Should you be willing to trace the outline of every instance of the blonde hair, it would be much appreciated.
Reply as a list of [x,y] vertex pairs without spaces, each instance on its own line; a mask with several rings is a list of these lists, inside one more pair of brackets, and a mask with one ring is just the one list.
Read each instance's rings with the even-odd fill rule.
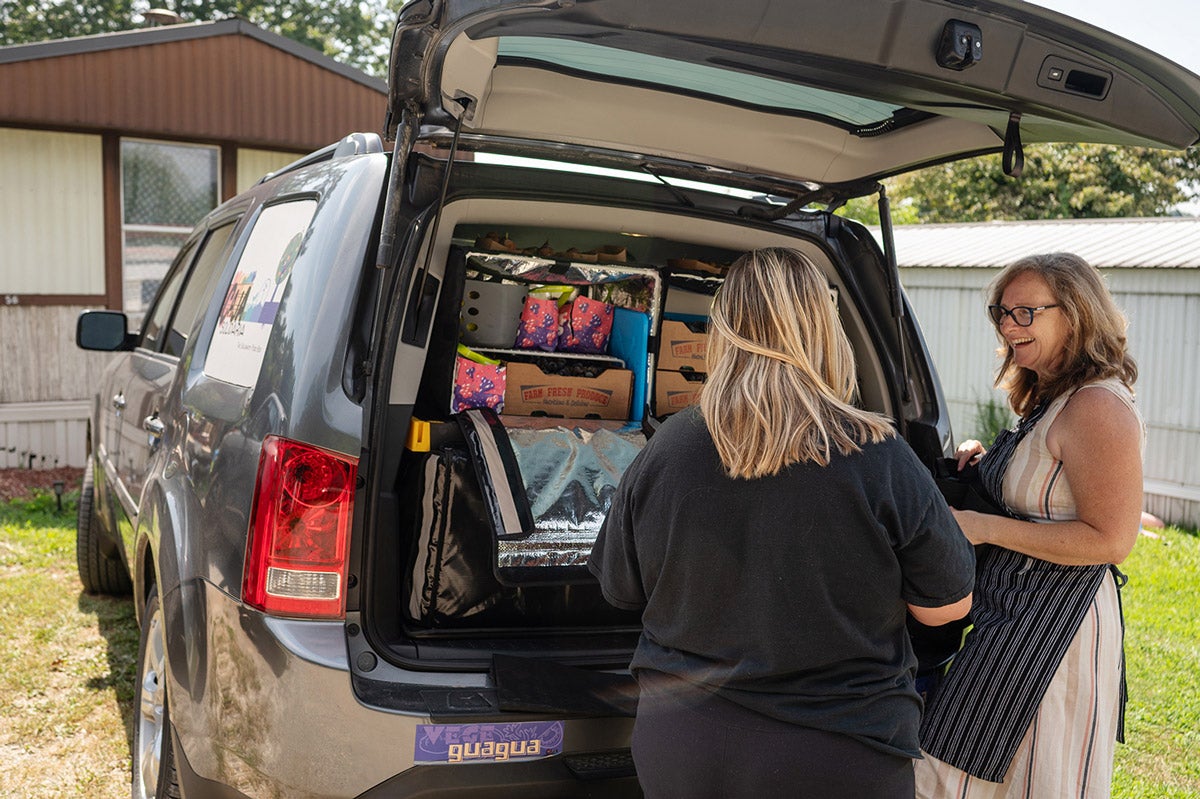
[[1028,256],[1008,265],[991,284],[989,304],[999,304],[1005,290],[1019,276],[1026,273],[1037,274],[1045,280],[1068,324],[1069,333],[1064,345],[1065,351],[1055,374],[1040,384],[1036,372],[1016,365],[1012,348],[996,329],[1001,345],[997,351],[1003,358],[994,384],[1008,391],[1009,404],[1018,415],[1025,416],[1039,404],[1085,384],[1116,376],[1131,392],[1138,373],[1136,363],[1127,351],[1127,320],[1114,301],[1099,271],[1077,255],[1061,252]]
[[773,475],[794,462],[812,462],[827,466],[834,448],[844,455],[860,449],[865,442],[878,442],[896,433],[887,417],[853,407],[856,373],[853,351],[838,318],[825,276],[809,258],[794,249],[766,248],[745,253],[730,268],[712,306],[707,357],[708,378],[700,397],[700,410],[728,475],[748,479]]

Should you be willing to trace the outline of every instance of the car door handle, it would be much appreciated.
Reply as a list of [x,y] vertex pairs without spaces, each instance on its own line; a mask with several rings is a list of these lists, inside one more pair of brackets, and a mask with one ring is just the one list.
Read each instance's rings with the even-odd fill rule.
[[126,405],[126,400],[122,392],[120,392],[113,396],[111,401],[114,408],[118,410],[123,410]]
[[165,431],[165,425],[159,417],[157,413],[145,417],[142,423],[143,427],[150,435],[152,444],[162,437]]

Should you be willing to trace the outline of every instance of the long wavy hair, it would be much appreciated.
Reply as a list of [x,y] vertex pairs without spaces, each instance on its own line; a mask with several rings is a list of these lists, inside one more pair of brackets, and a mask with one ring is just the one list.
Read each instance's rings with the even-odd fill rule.
[[712,306],[707,357],[708,377],[700,396],[700,409],[724,467],[731,477],[751,479],[775,474],[797,461],[828,465],[834,448],[844,455],[895,434],[888,418],[853,406],[857,371],[851,346],[840,323],[826,277],[806,255],[788,248],[767,248],[748,252],[732,264]]
[[997,329],[1000,346],[997,351],[1002,359],[994,385],[1007,391],[1010,406],[1019,416],[1025,416],[1039,404],[1090,382],[1115,376],[1132,391],[1138,372],[1136,363],[1127,350],[1127,320],[1114,301],[1100,272],[1093,266],[1075,254],[1062,252],[1027,256],[1007,266],[991,284],[988,304],[999,304],[1004,292],[1014,279],[1025,273],[1035,273],[1045,280],[1068,324],[1069,331],[1063,356],[1054,374],[1041,382],[1036,372],[1014,364],[1014,351]]

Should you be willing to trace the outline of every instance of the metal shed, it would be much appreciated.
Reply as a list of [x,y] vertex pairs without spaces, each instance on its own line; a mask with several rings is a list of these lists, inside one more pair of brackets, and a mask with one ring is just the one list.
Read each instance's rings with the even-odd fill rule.
[[956,438],[972,437],[978,432],[975,417],[980,404],[994,398],[1003,404],[1003,394],[991,386],[999,360],[993,355],[998,340],[984,313],[985,289],[1002,267],[1027,254],[1060,251],[1074,252],[1101,269],[1117,302],[1129,318],[1129,343],[1140,370],[1136,396],[1148,430],[1144,477],[1145,508],[1168,521],[1200,526],[1200,392],[1200,249],[1200,217],[1169,217],[1137,219],[1048,221],[898,226],[894,234],[902,281],[924,331],[946,393]]

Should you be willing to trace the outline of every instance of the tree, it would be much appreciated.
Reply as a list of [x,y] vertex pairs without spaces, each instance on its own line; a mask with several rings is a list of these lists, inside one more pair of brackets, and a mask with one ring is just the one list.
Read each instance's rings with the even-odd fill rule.
[[143,0],[47,0],[24,2],[20,0],[0,0],[0,44],[8,45],[120,31],[135,27],[133,19],[151,6]]
[[[839,215],[847,217],[868,225],[880,225],[880,216],[878,206],[878,194],[851,199],[842,207],[835,212]],[[898,202],[889,185],[888,191],[891,219],[895,225],[921,223],[916,204],[912,198],[902,198]]]
[[281,0],[277,2],[255,2],[251,0],[176,0],[176,11],[187,20],[206,20],[238,16],[321,52],[337,60],[378,76],[385,75],[391,32],[403,0],[362,0],[358,2],[343,0]]
[[1170,215],[1174,207],[1200,195],[1193,181],[1200,166],[1200,150],[1175,151],[1090,144],[1038,144],[1027,148],[1024,172],[1018,180],[1004,176],[999,154],[933,167],[889,180],[887,186],[894,206],[911,203],[920,222],[956,222],[969,221],[1159,216]]
[[[176,0],[173,10],[186,21],[213,21],[237,16],[310,47],[342,62],[379,76],[385,75],[391,30],[403,0],[296,0],[292,2],[256,2],[252,0]],[[142,26],[142,15],[152,7],[148,0],[0,0],[0,44],[7,45],[127,30]]]

